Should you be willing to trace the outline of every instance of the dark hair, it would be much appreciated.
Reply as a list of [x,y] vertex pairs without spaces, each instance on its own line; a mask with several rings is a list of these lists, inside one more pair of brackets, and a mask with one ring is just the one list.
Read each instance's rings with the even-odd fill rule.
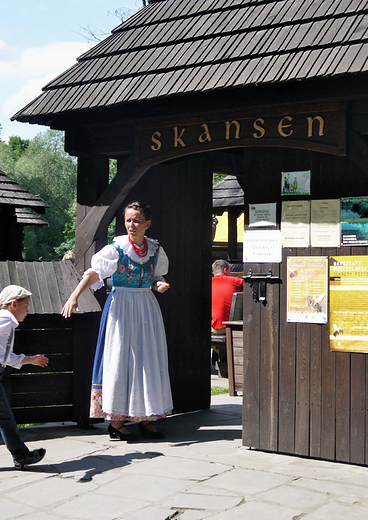
[[152,212],[150,207],[147,203],[138,201],[135,201],[130,203],[125,207],[124,212],[124,216],[127,209],[133,209],[142,212],[144,215],[146,220],[151,220],[152,218]]

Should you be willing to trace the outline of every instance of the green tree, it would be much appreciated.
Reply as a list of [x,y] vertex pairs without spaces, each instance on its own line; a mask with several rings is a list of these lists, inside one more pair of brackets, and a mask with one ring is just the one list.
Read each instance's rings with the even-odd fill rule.
[[11,149],[14,159],[16,160],[26,151],[29,146],[30,142],[29,139],[24,140],[18,136],[11,136],[9,139],[9,148]]
[[11,176],[14,171],[15,161],[12,151],[9,147],[5,141],[0,141],[0,169],[2,169],[7,175]]
[[55,250],[63,241],[63,230],[67,223],[73,224],[73,210],[75,212],[77,169],[76,160],[68,155],[64,150],[64,136],[62,132],[51,130],[40,133],[28,143],[20,138],[14,138],[8,145],[0,141],[0,167],[4,172],[30,191],[39,196],[48,203],[50,207],[46,209],[46,213],[43,217],[49,223],[48,227],[30,226],[25,227],[23,256],[25,260],[34,260],[39,258],[50,259],[60,258],[59,253]]
[[214,173],[213,174],[213,184],[216,184],[221,181],[226,177],[226,174]]

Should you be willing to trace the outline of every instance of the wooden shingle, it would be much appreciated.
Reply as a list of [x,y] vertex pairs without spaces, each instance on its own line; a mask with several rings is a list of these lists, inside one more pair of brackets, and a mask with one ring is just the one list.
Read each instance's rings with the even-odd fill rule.
[[221,181],[214,185],[212,190],[213,202],[213,208],[223,208],[238,207],[243,210],[244,208],[244,193],[235,176],[228,175]]
[[48,226],[48,222],[31,211],[25,208],[15,208],[15,213],[17,221],[17,224],[24,225]]
[[17,182],[8,176],[0,169],[0,204],[4,204],[11,205],[18,208],[30,207],[39,213],[44,213],[44,208],[49,207],[47,203],[38,196],[31,193],[25,188],[17,183]]
[[[79,282],[81,278],[71,262],[69,261],[41,261],[31,262],[9,261],[0,261],[0,291],[7,285],[14,284],[23,286],[32,292],[29,308],[29,314],[56,314],[60,315],[63,305]],[[81,313],[100,312],[101,308],[91,290],[87,290],[79,299],[79,308]]]
[[114,29],[111,35],[81,56],[77,63],[45,86],[41,95],[12,117],[17,120],[46,124],[66,112],[140,102],[144,100],[182,94],[235,88],[248,85],[276,83],[361,73],[365,73],[368,54],[368,0],[362,0],[229,0],[164,0],[151,3]]

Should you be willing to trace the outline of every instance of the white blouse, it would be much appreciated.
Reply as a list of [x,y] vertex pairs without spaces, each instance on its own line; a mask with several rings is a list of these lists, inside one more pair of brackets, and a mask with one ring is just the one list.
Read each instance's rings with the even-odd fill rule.
[[[135,252],[129,241],[128,235],[114,237],[114,241],[132,261],[141,265],[147,262],[149,257],[153,256],[159,246],[159,252],[152,282],[152,284],[159,280],[163,280],[163,276],[168,272],[169,261],[167,256],[162,247],[158,245],[157,241],[146,237],[148,248],[147,256],[142,257],[138,256]],[[109,277],[116,271],[119,254],[117,249],[112,245],[108,245],[92,256],[91,263],[91,268],[84,273],[83,277],[92,271],[98,273],[99,279],[91,288],[95,291],[103,286],[103,279]]]
[[6,352],[7,343],[11,332],[12,327],[14,329],[18,326],[18,322],[11,312],[5,309],[1,309],[0,312],[0,362],[1,366],[6,360],[6,365],[8,365],[14,368],[19,369],[21,368],[21,361],[24,359],[25,355],[23,354],[18,355],[13,352],[14,336],[10,350],[8,354],[7,360],[4,359]]

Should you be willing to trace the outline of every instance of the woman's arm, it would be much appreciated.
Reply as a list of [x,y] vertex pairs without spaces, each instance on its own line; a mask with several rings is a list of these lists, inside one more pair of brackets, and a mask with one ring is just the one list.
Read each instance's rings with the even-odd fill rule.
[[61,313],[65,318],[70,317],[74,307],[77,312],[80,312],[78,305],[78,299],[81,294],[88,289],[95,283],[99,280],[99,276],[96,272],[91,270],[84,276],[65,304],[61,312]]
[[169,262],[166,253],[160,245],[157,262],[154,272],[153,279],[152,288],[158,292],[163,293],[171,286],[165,281],[164,276],[168,272]]

